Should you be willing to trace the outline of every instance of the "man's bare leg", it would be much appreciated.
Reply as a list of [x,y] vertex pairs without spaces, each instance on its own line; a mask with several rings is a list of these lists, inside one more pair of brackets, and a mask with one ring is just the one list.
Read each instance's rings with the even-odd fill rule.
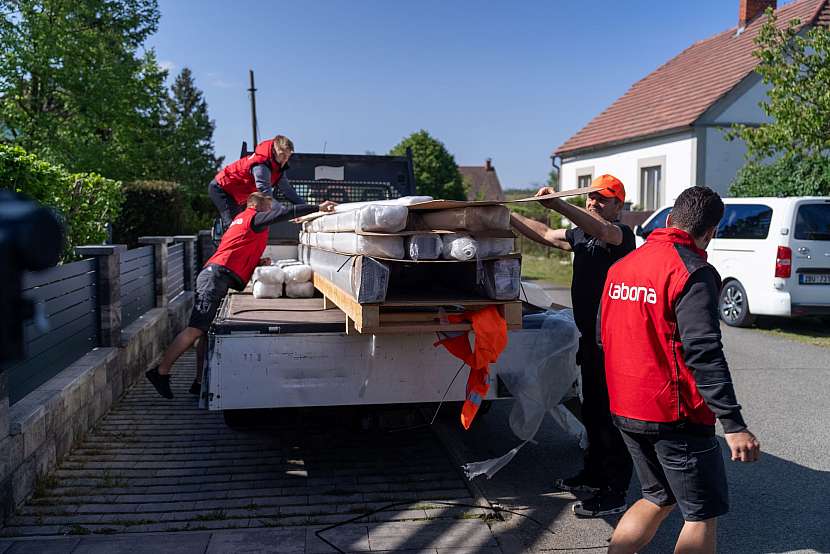
[[714,554],[716,549],[717,522],[717,518],[712,518],[707,520],[696,522],[685,522],[678,539],[675,549],[675,554]]
[[202,330],[192,327],[187,327],[178,334],[165,352],[158,368],[158,373],[163,376],[169,374],[173,363],[201,337],[204,335]]
[[657,505],[645,499],[641,499],[628,509],[614,530],[608,552],[610,554],[633,554],[644,548],[653,538],[660,525],[673,509],[674,505],[663,507]]

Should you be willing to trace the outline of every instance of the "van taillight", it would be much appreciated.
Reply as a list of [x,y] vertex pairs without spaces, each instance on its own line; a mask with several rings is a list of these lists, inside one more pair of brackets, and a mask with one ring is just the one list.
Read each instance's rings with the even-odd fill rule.
[[775,277],[780,278],[788,278],[791,276],[792,264],[792,250],[788,247],[778,245],[775,268]]

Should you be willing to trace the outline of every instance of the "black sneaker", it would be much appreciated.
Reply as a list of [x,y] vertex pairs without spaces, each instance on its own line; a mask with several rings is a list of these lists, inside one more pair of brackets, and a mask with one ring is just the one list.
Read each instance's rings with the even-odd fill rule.
[[174,396],[170,388],[170,375],[161,375],[158,371],[158,365],[145,373],[145,375],[160,395],[171,400]]
[[590,477],[584,470],[572,477],[563,479],[556,479],[554,482],[554,486],[564,491],[577,492],[583,492],[596,493],[600,491],[600,486],[594,481]]
[[607,516],[619,514],[625,512],[628,506],[625,500],[625,495],[623,494],[608,492],[601,492],[583,501],[577,502],[573,505],[573,511],[576,516],[586,518],[591,518]]
[[190,394],[198,396],[201,394],[201,383],[197,381],[194,381],[190,387],[189,392]]

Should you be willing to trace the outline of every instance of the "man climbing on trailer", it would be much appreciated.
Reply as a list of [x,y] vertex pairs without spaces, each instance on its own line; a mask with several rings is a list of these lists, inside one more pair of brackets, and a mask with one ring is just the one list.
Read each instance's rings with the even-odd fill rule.
[[[208,187],[209,196],[219,212],[223,232],[228,229],[233,218],[245,208],[245,203],[250,194],[258,191],[273,197],[278,189],[295,206],[305,204],[304,200],[300,197],[285,177],[285,172],[288,167],[288,162],[294,151],[293,141],[283,135],[277,135],[272,139],[264,141],[257,145],[253,153],[234,162],[223,168],[210,183]],[[334,203],[326,201],[319,205],[320,211],[329,211],[333,209]]]
[[194,304],[187,327],[179,333],[165,352],[159,365],[146,372],[146,376],[163,398],[174,398],[170,386],[170,370],[177,359],[197,341],[197,366],[196,377],[190,392],[197,395],[201,389],[202,367],[206,345],[206,340],[198,340],[206,334],[222,301],[230,288],[241,291],[245,288],[256,266],[271,263],[261,257],[267,245],[269,225],[318,211],[321,206],[302,204],[289,208],[273,200],[271,196],[261,192],[256,192],[248,196],[245,210],[232,221],[224,234],[217,250],[197,277]]

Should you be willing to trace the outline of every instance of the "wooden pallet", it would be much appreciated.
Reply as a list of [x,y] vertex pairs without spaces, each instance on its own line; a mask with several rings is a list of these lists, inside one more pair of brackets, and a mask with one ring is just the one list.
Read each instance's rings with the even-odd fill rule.
[[339,308],[346,316],[346,333],[386,334],[425,333],[440,331],[468,331],[472,326],[468,323],[453,324],[441,322],[439,309],[446,306],[460,307],[467,311],[474,311],[492,305],[497,305],[507,323],[508,330],[522,328],[522,307],[520,301],[501,301],[477,298],[473,299],[391,299],[381,304],[360,304],[355,299],[321,275],[314,273],[314,287],[324,295],[324,309]]

